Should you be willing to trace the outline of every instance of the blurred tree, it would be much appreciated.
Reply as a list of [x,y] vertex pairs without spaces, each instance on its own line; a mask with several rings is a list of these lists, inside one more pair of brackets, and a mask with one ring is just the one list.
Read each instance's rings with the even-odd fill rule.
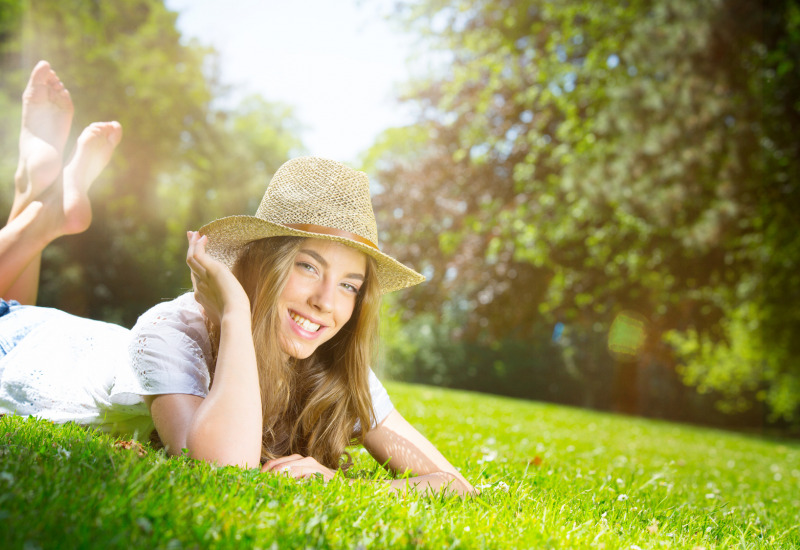
[[[696,330],[670,335],[688,361],[685,368],[686,379],[704,390],[716,390],[726,395],[722,405],[729,410],[740,410],[749,404],[742,397],[742,391],[755,390],[769,405],[774,415],[797,420],[800,397],[800,313],[796,306],[800,301],[800,135],[797,131],[800,120],[800,74],[797,69],[800,58],[800,4],[796,1],[772,1],[764,3],[762,32],[755,43],[759,57],[748,83],[755,101],[761,100],[763,133],[760,143],[761,169],[760,179],[749,182],[759,212],[756,221],[758,231],[750,236],[757,269],[750,277],[744,277],[739,289],[740,301],[723,322],[726,337],[722,344],[709,340]],[[728,32],[744,32],[742,19],[748,15],[741,10],[729,10],[727,20],[721,22]]]
[[761,89],[756,88],[756,93],[761,92],[764,100],[765,139],[762,143],[765,158],[763,182],[760,195],[764,241],[762,293],[764,299],[759,303],[762,341],[766,357],[764,375],[769,382],[765,397],[775,411],[787,417],[793,412],[797,420],[800,395],[800,311],[797,307],[800,302],[800,131],[800,1],[773,1],[765,2],[764,44],[766,52],[760,75]]
[[[747,361],[748,382],[734,392],[739,400],[744,389],[761,390],[775,415],[791,419],[800,405],[800,367],[789,341],[800,325],[786,298],[797,294],[798,233],[797,228],[797,139],[792,133],[797,116],[797,34],[795,1],[766,6],[745,0],[601,3],[584,1],[428,0],[396,3],[395,15],[445,55],[440,74],[416,84],[407,97],[419,104],[420,122],[414,127],[388,132],[365,159],[384,191],[376,198],[395,253],[431,276],[431,283],[415,290],[406,304],[418,312],[438,312],[445,301],[455,301],[466,316],[466,325],[451,327],[453,337],[496,339],[532,336],[540,315],[590,333],[606,334],[616,316],[627,309],[647,317],[646,337],[639,361],[675,363],[661,336],[671,331],[707,342],[714,350],[730,349],[733,313],[751,305],[759,312],[747,347],[761,352]],[[715,382],[696,368],[687,372],[688,381],[715,389],[725,387],[725,377]]]
[[[300,144],[289,108],[252,98],[233,111],[216,107],[213,100],[226,92],[218,81],[215,54],[209,49],[182,39],[174,24],[178,15],[165,9],[162,0],[124,0],[116,2],[96,2],[43,0],[5,1],[0,25],[3,70],[0,79],[0,105],[11,109],[3,115],[2,159],[16,159],[16,139],[19,123],[19,98],[30,70],[38,59],[48,59],[71,92],[76,108],[73,135],[92,120],[119,120],[124,128],[124,139],[105,176],[92,188],[94,223],[85,234],[60,240],[45,251],[39,302],[83,315],[131,324],[141,312],[159,300],[169,298],[190,284],[184,264],[185,231],[221,215],[253,211],[268,177]],[[13,164],[4,164],[5,173],[13,174]]]

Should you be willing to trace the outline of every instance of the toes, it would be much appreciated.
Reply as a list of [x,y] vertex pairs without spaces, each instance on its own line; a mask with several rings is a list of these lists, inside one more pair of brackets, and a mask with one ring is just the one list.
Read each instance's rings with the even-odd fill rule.
[[115,147],[119,144],[122,138],[123,132],[122,127],[120,123],[116,121],[111,121],[108,125],[106,133],[106,139]]
[[57,79],[48,62],[44,60],[40,60],[31,72],[29,83],[33,85],[48,85],[53,77],[57,80]]
[[95,122],[86,127],[79,138],[80,142],[94,137],[104,137],[112,146],[116,147],[122,139],[122,127],[120,123],[116,121],[109,122]]
[[56,86],[51,86],[48,90],[49,97],[48,100],[62,110],[67,110],[72,108],[72,104],[71,97],[68,90],[63,85],[59,80]]
[[61,109],[71,109],[73,105],[71,100],[71,96],[69,92],[66,88],[63,88],[63,84],[61,84],[62,89],[58,91],[54,99],[54,103]]
[[64,89],[64,85],[46,61],[41,61],[32,71],[28,84],[25,91],[29,94],[37,94],[39,90],[45,91],[49,98],[54,98],[60,91]]
[[23,100],[29,103],[39,103],[48,101],[57,107],[63,110],[71,110],[73,106],[69,92],[56,74],[52,69],[47,61],[41,60],[34,68],[32,72],[27,86],[23,94]]

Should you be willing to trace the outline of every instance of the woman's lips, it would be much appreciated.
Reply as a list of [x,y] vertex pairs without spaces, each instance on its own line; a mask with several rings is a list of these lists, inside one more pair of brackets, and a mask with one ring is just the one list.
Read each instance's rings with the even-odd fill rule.
[[314,338],[318,336],[325,327],[325,326],[301,315],[294,311],[290,310],[289,315],[296,333],[305,338]]

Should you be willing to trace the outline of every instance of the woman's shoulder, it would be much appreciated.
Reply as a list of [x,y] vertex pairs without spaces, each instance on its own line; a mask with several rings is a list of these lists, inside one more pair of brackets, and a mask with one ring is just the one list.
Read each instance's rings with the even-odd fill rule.
[[205,317],[202,308],[196,301],[192,292],[188,292],[170,301],[159,303],[141,315],[132,329],[132,344],[135,348],[140,345],[155,346],[154,339],[168,347],[175,346],[185,346],[198,347],[203,356],[210,357],[210,346],[208,330]]
[[173,300],[157,304],[141,315],[132,329],[128,348],[132,377],[121,382],[115,392],[122,394],[153,395],[171,393],[181,393],[205,396],[209,386],[209,364],[211,356],[211,347],[202,309],[195,300],[193,293],[187,293]]
[[135,331],[144,327],[164,323],[176,323],[205,330],[205,317],[201,307],[194,298],[194,292],[188,292],[174,299],[156,304],[140,316],[133,330]]

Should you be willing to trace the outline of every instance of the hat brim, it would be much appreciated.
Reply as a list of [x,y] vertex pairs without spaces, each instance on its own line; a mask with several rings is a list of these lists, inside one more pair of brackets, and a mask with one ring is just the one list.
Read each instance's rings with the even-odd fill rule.
[[372,247],[344,237],[300,230],[264,220],[254,216],[238,215],[220,218],[205,225],[198,231],[209,238],[205,249],[211,256],[232,268],[238,257],[241,248],[248,243],[259,239],[280,236],[291,236],[322,239],[337,242],[358,250],[375,259],[377,266],[377,276],[382,295],[424,282],[425,277],[386,254]]

